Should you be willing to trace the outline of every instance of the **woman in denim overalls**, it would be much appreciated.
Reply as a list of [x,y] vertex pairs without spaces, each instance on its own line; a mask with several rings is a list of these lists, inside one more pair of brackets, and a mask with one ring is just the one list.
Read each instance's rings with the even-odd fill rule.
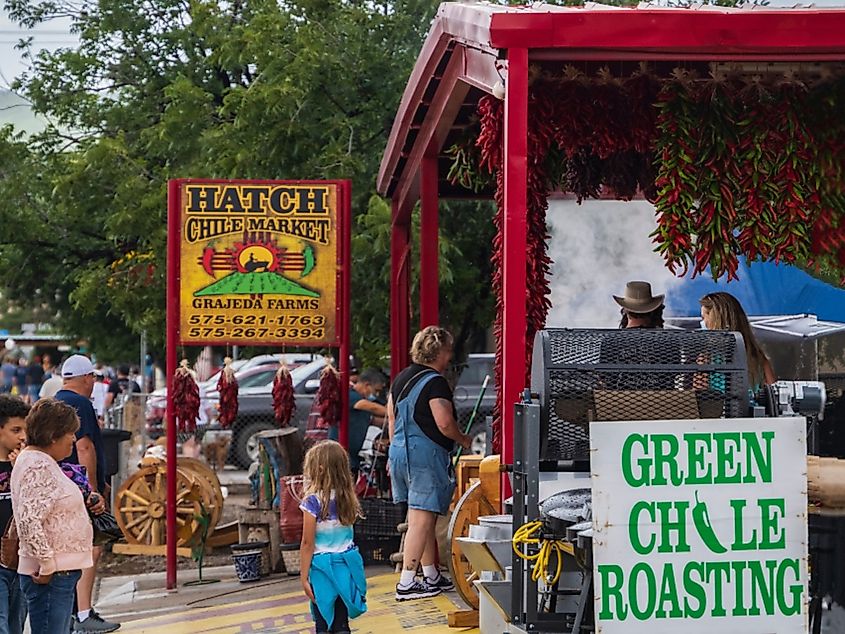
[[[411,349],[412,365],[397,376],[387,404],[391,444],[389,455],[390,471],[394,502],[408,504],[408,528],[404,542],[402,575],[396,589],[396,599],[401,601],[434,596],[453,587],[452,582],[441,575],[435,564],[437,549],[435,530],[436,516],[447,512],[455,487],[455,483],[450,452],[455,442],[468,449],[471,439],[458,428],[451,398],[451,392],[442,375],[452,359],[453,338],[445,329],[430,326],[416,334]],[[417,571],[421,563],[423,576],[417,580]]]

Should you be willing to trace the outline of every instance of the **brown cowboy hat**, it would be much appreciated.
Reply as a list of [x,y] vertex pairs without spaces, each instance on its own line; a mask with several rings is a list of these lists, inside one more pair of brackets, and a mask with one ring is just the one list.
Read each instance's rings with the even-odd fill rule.
[[626,284],[625,293],[624,297],[613,296],[615,301],[623,308],[631,312],[638,313],[648,313],[658,308],[664,304],[664,294],[653,296],[650,283],[643,281],[631,281]]

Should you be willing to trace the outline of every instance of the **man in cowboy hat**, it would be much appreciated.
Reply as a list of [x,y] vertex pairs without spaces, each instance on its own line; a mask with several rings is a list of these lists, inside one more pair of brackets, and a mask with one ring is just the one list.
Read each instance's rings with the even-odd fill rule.
[[[619,328],[626,329],[644,328],[651,329],[663,329],[664,294],[653,296],[650,283],[642,281],[627,282],[624,297],[614,296],[614,300],[622,307],[622,319]],[[600,362],[627,365],[666,363],[680,363],[680,350],[676,342],[669,339],[665,340],[660,348],[655,347],[651,340],[640,337],[618,338],[609,347],[601,346]],[[621,372],[617,374],[609,373],[604,377],[607,389],[617,390],[670,390],[675,388],[675,374],[671,372],[653,372],[643,373]]]
[[664,294],[653,296],[650,283],[643,281],[631,281],[626,284],[624,297],[613,296],[616,303],[622,307],[622,319],[619,328],[663,328]]

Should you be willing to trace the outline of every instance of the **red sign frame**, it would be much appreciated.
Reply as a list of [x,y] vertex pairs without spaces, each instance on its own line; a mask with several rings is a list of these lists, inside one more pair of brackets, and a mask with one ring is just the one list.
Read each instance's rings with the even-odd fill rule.
[[[249,186],[274,185],[335,185],[337,189],[337,282],[335,339],[327,344],[338,349],[341,386],[348,385],[349,375],[351,275],[351,180],[237,180],[215,179],[173,179],[168,181],[168,208],[166,341],[167,405],[167,522],[167,589],[176,588],[176,471],[177,443],[175,423],[173,419],[173,379],[177,366],[177,349],[183,345],[180,328],[181,315],[180,298],[181,203],[182,187],[188,184],[213,184],[226,183]],[[340,442],[345,448],[348,444],[348,390],[341,389],[342,413],[339,432]],[[209,342],[192,340],[184,345],[223,345],[220,340]],[[268,344],[256,340],[249,345],[281,345],[275,342]]]

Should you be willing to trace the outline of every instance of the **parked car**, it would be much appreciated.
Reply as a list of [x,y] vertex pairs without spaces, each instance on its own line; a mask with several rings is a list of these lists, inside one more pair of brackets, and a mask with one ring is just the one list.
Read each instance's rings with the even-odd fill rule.
[[[493,412],[496,394],[492,371],[494,358],[493,354],[470,354],[466,362],[455,369],[460,374],[454,390],[454,399],[460,428],[465,430],[482,387],[485,376],[490,375],[490,381],[469,434],[473,436],[472,452],[481,455],[485,454],[487,442],[486,420]],[[233,425],[233,437],[230,453],[230,462],[246,467],[257,457],[258,447],[255,434],[276,427],[272,406],[272,379],[265,385],[254,385],[250,387],[242,387],[239,391],[239,414]],[[315,394],[319,387],[319,377],[325,365],[325,360],[321,357],[292,370],[296,408],[292,423],[304,433],[313,404]]]
[[496,398],[496,389],[493,371],[494,355],[486,353],[469,354],[466,362],[456,367],[456,372],[458,379],[455,385],[453,399],[457,412],[458,424],[461,431],[465,431],[487,375],[490,379],[471,428],[468,433],[472,436],[471,452],[478,455],[485,455],[487,447],[487,433],[486,420],[488,416],[492,416]]
[[[238,415],[232,426],[232,441],[230,447],[229,462],[246,469],[258,456],[258,444],[255,435],[263,431],[277,428],[272,403],[272,388],[275,372],[265,383],[259,384],[257,380],[249,386],[239,384],[238,401]],[[291,371],[296,407],[291,424],[296,426],[304,433],[308,419],[319,384],[319,377],[326,363],[325,357],[317,355],[314,360],[294,368]],[[215,401],[210,394],[211,408],[217,407]],[[212,430],[217,425],[212,421]]]
[[[246,469],[258,457],[258,443],[254,435],[277,427],[272,406],[272,386],[278,361],[277,357],[271,366],[243,366],[239,372],[239,398],[238,415],[231,427],[232,435],[228,462]],[[454,390],[454,400],[460,429],[465,429],[482,388],[485,376],[490,376],[490,381],[480,404],[476,418],[469,432],[473,439],[471,451],[482,456],[485,452],[487,443],[486,418],[492,415],[497,391],[493,382],[493,354],[470,354],[465,362],[454,369],[458,377]],[[309,361],[291,369],[296,407],[292,423],[304,433],[316,393],[319,387],[319,378],[326,362],[325,358],[319,355],[308,356]],[[206,384],[211,386],[206,394],[208,408],[211,413],[209,429],[219,429],[216,423],[216,412],[218,397],[216,390],[217,377],[213,377]],[[162,407],[157,428],[161,429],[160,419],[164,412]],[[289,366],[295,365],[288,359]]]
[[[317,359],[324,365],[323,356],[311,354],[267,354],[245,359],[234,361],[232,365],[239,383],[239,395],[255,386],[269,386],[268,391],[272,385],[279,362],[283,359],[292,371],[303,364],[310,363]],[[166,388],[161,388],[147,396],[146,407],[146,422],[147,434],[155,440],[164,433],[164,420],[167,398]],[[221,372],[220,370],[206,381],[199,383],[200,392],[203,400],[201,406],[200,422],[203,423],[216,418],[216,404],[218,400],[217,385]],[[232,445],[237,444],[234,438]]]

